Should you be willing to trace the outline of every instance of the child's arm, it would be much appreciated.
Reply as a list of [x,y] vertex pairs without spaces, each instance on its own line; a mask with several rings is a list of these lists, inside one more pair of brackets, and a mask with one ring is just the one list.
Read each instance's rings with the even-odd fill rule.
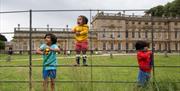
[[50,48],[50,51],[60,52],[60,49],[58,48]]
[[40,49],[40,48],[36,50],[36,54],[44,55],[43,54],[45,53],[41,50],[43,49]]
[[75,26],[72,30],[72,32],[76,34],[77,36],[80,35],[80,32],[77,32]]
[[84,27],[83,29],[84,30],[80,32],[80,35],[83,35],[88,33],[89,29],[88,27]]

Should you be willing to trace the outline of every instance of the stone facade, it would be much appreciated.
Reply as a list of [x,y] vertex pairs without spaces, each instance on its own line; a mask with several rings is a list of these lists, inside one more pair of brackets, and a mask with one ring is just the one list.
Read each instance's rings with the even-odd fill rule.
[[92,25],[94,30],[99,31],[97,38],[98,42],[98,48],[102,50],[109,50],[107,49],[113,50],[117,50],[129,52],[135,50],[134,44],[135,46],[136,41],[141,40],[149,41],[151,44],[152,38],[152,32],[154,35],[154,39],[153,37],[155,51],[164,52],[162,51],[174,52],[178,52],[179,49],[180,51],[180,18],[175,18],[155,17],[151,17],[146,15],[142,16],[129,15],[110,13],[106,13],[100,12],[102,13],[98,13],[95,17],[93,17]]
[[[180,18],[161,18],[145,16],[136,16],[134,15],[130,16],[118,14],[112,13],[114,14],[100,12],[93,17],[91,31],[90,29],[89,36],[89,49],[92,50],[98,50],[102,51],[109,50],[113,50],[117,52],[132,52],[136,51],[134,46],[137,40],[145,40],[150,42],[151,44],[152,38],[152,31],[154,35],[153,41],[154,39],[154,46],[155,50],[161,52],[165,51],[172,52],[178,52],[180,49]],[[55,34],[58,38],[58,43],[57,43],[61,49],[66,50],[74,50],[74,43],[75,45],[74,38],[73,39],[74,34],[67,28],[33,28],[32,31],[32,50],[35,50],[43,43],[45,34],[48,32],[51,32]],[[24,28],[18,27],[14,29],[14,40],[13,49],[20,50],[28,50],[29,48],[29,28]]]

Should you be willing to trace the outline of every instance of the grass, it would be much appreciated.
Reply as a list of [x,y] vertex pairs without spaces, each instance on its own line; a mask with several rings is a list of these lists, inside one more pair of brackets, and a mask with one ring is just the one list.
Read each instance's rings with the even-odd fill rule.
[[[136,82],[137,80],[138,67],[92,67],[94,68],[88,67],[58,67],[57,72],[57,76],[56,80],[61,81],[90,81],[88,82],[69,82],[65,83],[59,82],[56,83],[56,91],[111,91],[176,91],[180,90],[180,83],[174,83],[174,81],[179,82],[180,82],[180,67],[166,68],[156,67],[155,70],[155,77],[157,82],[155,86],[151,83],[147,88],[142,88],[138,90],[136,87],[136,83],[90,83],[91,79],[94,81],[109,81]],[[108,56],[95,56],[93,55],[92,57],[88,56],[88,64],[99,65],[112,65],[133,66],[137,66],[136,56],[128,55],[124,56],[118,55],[120,56],[113,56],[113,59]],[[0,70],[0,80],[7,81],[13,80],[18,81],[28,81],[29,79],[29,68],[27,67],[1,67]],[[155,55],[155,65],[158,66],[180,66],[180,55],[172,55],[168,57],[164,57],[163,55]],[[0,54],[0,66],[7,65],[5,66],[12,65],[27,65],[29,64],[28,59],[28,55],[13,55],[12,57],[12,61],[10,62],[6,62],[7,55],[3,54]],[[29,87],[29,83],[0,83],[0,91],[28,91]],[[32,80],[35,81],[42,81],[42,67],[32,67]],[[71,57],[64,56],[60,55],[62,56],[58,56],[58,64],[65,65],[69,65],[74,64],[74,57],[70,56]],[[41,56],[38,55],[34,55],[32,56],[33,60],[32,65],[42,65]],[[42,83],[39,83],[33,82],[33,91],[41,91],[42,85]],[[152,83],[152,78],[151,81]]]

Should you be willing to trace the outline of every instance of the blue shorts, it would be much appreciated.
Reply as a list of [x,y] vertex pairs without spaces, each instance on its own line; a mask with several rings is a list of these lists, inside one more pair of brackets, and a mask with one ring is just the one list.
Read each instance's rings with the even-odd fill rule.
[[54,79],[56,78],[56,70],[54,69],[52,70],[43,70],[43,76],[44,80],[48,78],[48,77]]
[[138,84],[142,86],[145,86],[149,80],[150,78],[150,72],[145,72],[141,70],[139,70],[138,79]]

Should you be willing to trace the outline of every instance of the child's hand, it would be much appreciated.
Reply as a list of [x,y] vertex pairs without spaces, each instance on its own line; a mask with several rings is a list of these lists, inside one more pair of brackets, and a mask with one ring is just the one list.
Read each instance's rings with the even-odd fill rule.
[[79,36],[80,34],[80,32],[76,32],[76,35]]
[[49,51],[54,51],[56,50],[52,48],[48,48],[51,50]]

